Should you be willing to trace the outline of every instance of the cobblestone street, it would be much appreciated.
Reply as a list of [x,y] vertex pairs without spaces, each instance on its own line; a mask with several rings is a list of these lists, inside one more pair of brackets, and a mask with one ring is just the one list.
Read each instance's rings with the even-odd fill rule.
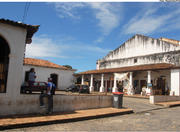
[[124,97],[123,100],[123,106],[129,108],[134,109],[132,110],[136,113],[150,111],[161,108],[164,108],[161,106],[154,105],[149,103],[149,99],[134,98]]
[[[157,130],[176,130],[176,131],[180,130],[180,125],[179,120],[180,122],[180,116],[177,115],[180,111],[180,107],[169,108],[165,108],[148,104],[148,100],[147,99],[143,99],[129,98],[125,97],[124,100],[124,106],[129,106],[129,107],[134,109],[135,113],[133,114],[124,115],[98,119],[88,120],[75,122],[58,124],[48,125],[44,126],[32,127],[27,128],[13,129],[13,130],[24,131],[106,131],[118,131],[123,130],[121,131],[127,130],[125,131],[138,130],[146,130],[150,131]],[[12,131],[12,130],[8,130],[8,131]]]

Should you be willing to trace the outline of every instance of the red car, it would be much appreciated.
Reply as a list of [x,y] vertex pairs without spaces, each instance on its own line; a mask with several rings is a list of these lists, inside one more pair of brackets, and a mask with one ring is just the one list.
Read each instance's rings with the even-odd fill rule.
[[21,86],[21,93],[28,93],[26,92],[31,93],[34,91],[44,93],[45,90],[46,92],[47,88],[47,82],[36,82],[32,84],[34,85],[30,86],[29,85],[27,82],[25,83]]

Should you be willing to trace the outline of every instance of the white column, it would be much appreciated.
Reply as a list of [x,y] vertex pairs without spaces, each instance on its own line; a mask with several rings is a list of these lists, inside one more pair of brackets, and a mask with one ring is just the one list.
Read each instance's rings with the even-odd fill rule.
[[148,78],[147,82],[150,83],[151,83],[151,71],[148,71]]
[[104,74],[102,74],[101,77],[101,83],[100,92],[104,92]]
[[84,85],[84,75],[82,75],[81,81],[81,85]]
[[171,80],[170,78],[171,82],[170,85],[171,83],[171,89],[170,94],[171,96],[175,95],[176,96],[180,96],[180,69],[171,69],[171,75],[170,76]]
[[112,92],[117,92],[118,91],[117,88],[117,82],[115,74],[114,76],[114,84]]
[[[147,85],[151,83],[151,71],[148,71],[147,81]],[[148,95],[152,95],[152,87],[151,89],[148,85],[147,88],[146,94]]]
[[133,95],[134,94],[133,85],[133,72],[130,72],[129,84],[128,95]]
[[94,91],[93,80],[93,74],[91,74],[90,87],[90,92]]
[[133,73],[131,71],[130,73],[130,80],[129,78],[130,82],[130,86],[132,86],[133,85],[132,78]]

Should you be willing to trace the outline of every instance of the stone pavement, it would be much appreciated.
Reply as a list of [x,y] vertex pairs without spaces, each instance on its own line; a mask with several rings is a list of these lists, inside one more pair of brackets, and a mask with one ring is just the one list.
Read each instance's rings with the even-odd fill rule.
[[[161,132],[168,131],[180,131],[180,122],[179,124],[180,118],[179,114],[180,110],[180,107],[167,108],[155,109],[150,108],[147,104],[147,107],[150,109],[145,112],[142,111],[146,108],[141,107],[138,105],[137,107],[143,109],[138,112],[139,113],[128,114],[117,116],[102,118],[87,120],[73,122],[63,123],[52,124],[30,127],[21,128],[8,130],[9,131],[27,131],[25,132],[32,131],[82,131],[140,131],[144,132],[149,131],[163,131]],[[134,103],[134,98],[130,98],[133,100],[128,100],[133,102],[132,103]],[[143,106],[144,99],[142,99],[142,104]],[[124,101],[127,101],[127,98],[125,98]],[[139,102],[136,102],[136,104],[139,104]],[[130,102],[129,101],[129,106],[131,104]]]
[[[149,116],[149,114],[153,114],[154,112],[152,111],[164,111],[164,115],[166,113],[166,109],[164,106],[164,104],[174,105],[174,104],[178,102],[167,102],[163,104],[163,106],[150,104],[148,99],[142,98],[137,98],[127,97],[127,96],[123,98],[123,109],[107,108],[96,109],[82,110],[76,111],[73,113],[56,113],[52,115],[45,115],[47,116],[39,115],[33,116],[28,115],[27,117],[16,117],[6,118],[0,119],[0,130],[2,130],[10,128],[19,128],[24,127],[37,126],[41,128],[43,128],[38,125],[49,125],[63,123],[68,122],[78,121],[88,119],[96,119],[99,117],[109,117],[114,115],[118,116],[119,115],[135,112],[127,117],[130,118],[129,116],[134,116],[134,114],[138,114],[139,115],[145,114],[145,116]],[[124,128],[120,130],[125,130],[125,127],[122,127]],[[103,120],[107,119],[109,118],[105,118]],[[127,109],[130,108],[132,109]],[[138,119],[141,120],[143,119]],[[89,122],[91,121],[86,121]]]
[[122,108],[124,109],[108,108],[99,108],[101,109],[96,109],[82,110],[76,111],[73,113],[62,113],[44,116],[39,116],[23,117],[18,116],[6,118],[1,118],[0,121],[0,130],[6,129],[9,128],[15,128],[29,126],[39,125],[43,125],[49,123],[53,123],[68,122],[87,119],[92,119],[100,117],[105,117],[109,116],[126,114],[133,113],[132,109],[128,109]]
[[134,109],[132,110],[136,113],[151,111],[152,110],[164,108],[163,106],[154,105],[149,103],[149,99],[139,98],[133,98],[129,97],[125,96],[127,97],[123,97],[123,107]]

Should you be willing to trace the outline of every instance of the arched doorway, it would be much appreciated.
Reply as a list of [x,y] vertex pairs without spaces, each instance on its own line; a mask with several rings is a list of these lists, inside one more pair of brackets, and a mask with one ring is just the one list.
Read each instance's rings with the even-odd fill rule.
[[57,88],[58,82],[58,75],[54,73],[49,76],[52,78],[52,81],[55,85]]
[[0,35],[0,93],[5,93],[6,91],[7,80],[8,72],[9,58],[10,50],[8,44],[5,39],[3,39]]

